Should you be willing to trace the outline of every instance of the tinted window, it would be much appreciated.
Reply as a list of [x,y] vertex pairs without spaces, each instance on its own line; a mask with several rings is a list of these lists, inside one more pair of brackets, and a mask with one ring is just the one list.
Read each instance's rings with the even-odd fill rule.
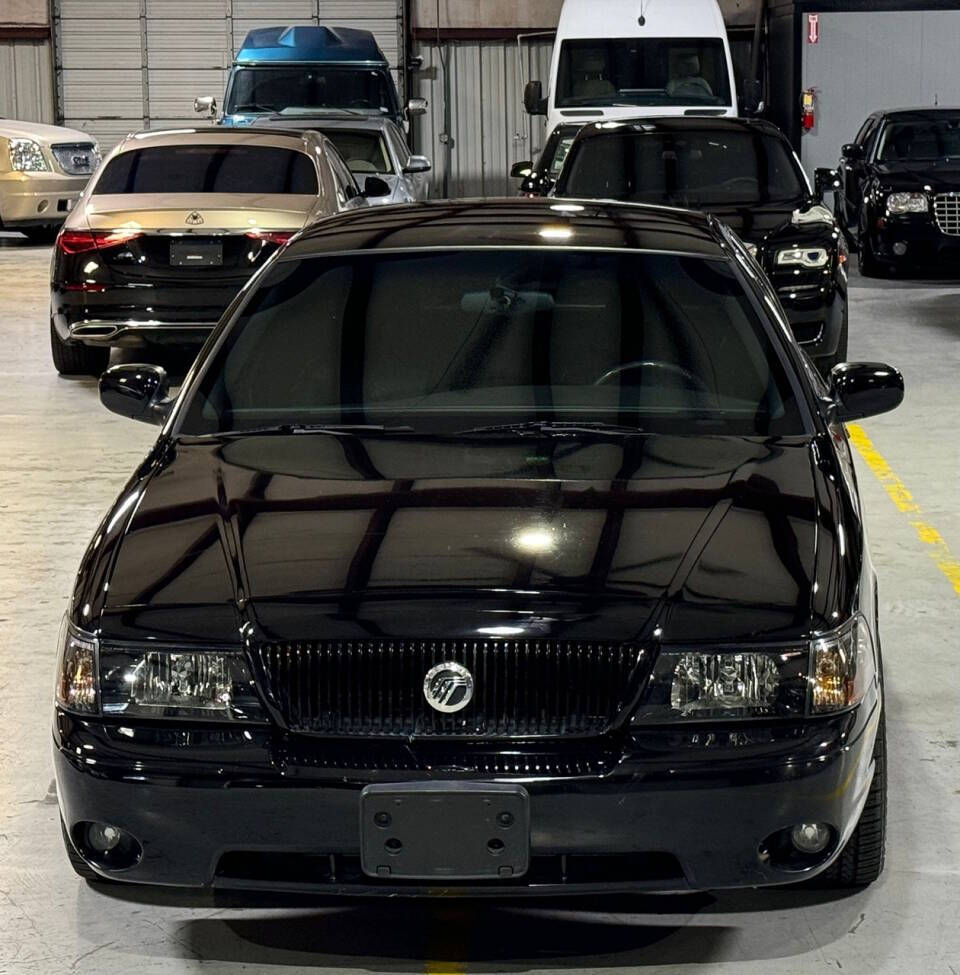
[[557,141],[552,159],[549,162],[548,172],[555,179],[560,173],[574,140],[574,135],[560,137]]
[[569,40],[562,43],[558,75],[556,103],[558,107],[594,106],[731,105],[731,98],[725,48],[721,40],[697,38],[645,39],[623,39]]
[[355,111],[393,112],[391,95],[382,71],[367,69],[293,66],[288,67],[263,67],[238,69],[234,73],[226,109],[226,113],[279,113],[288,110],[325,108],[348,109]]
[[680,132],[642,131],[642,127],[581,140],[574,148],[558,187],[558,195],[666,204],[697,208],[704,206],[784,204],[796,203],[809,193],[792,152],[781,139],[755,131],[688,131]]
[[203,433],[287,423],[370,423],[411,426],[420,431],[455,433],[478,425],[541,419],[614,422],[675,432],[760,434],[802,432],[803,426],[784,368],[735,275],[725,262],[675,256],[534,250],[503,253],[484,251],[310,258],[276,265],[233,328],[187,408],[182,433]]
[[960,158],[960,117],[901,122],[897,121],[890,122],[883,128],[876,157],[882,162],[908,162],[914,160],[930,161],[951,158]]
[[337,148],[350,170],[356,174],[392,174],[393,170],[380,134],[375,132],[346,131],[335,129],[324,132]]
[[96,184],[94,194],[163,193],[316,194],[318,190],[316,172],[310,158],[300,151],[261,146],[221,145],[203,146],[189,145],[144,148],[122,153],[110,162]]

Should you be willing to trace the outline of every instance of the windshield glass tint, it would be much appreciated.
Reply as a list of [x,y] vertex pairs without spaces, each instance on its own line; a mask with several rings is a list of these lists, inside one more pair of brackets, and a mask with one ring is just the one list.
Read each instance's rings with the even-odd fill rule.
[[325,108],[334,109],[347,109],[359,112],[389,113],[394,110],[383,72],[370,69],[290,66],[239,69],[234,73],[226,113],[280,113],[288,110]]
[[558,195],[677,205],[696,208],[705,206],[795,204],[809,192],[792,153],[780,139],[752,131],[648,132],[630,130],[584,139],[572,152],[558,187]]
[[960,117],[904,122],[891,122],[884,127],[878,148],[877,159],[882,162],[907,162],[917,160],[929,161],[960,157]]
[[347,131],[336,129],[323,131],[331,140],[352,172],[356,174],[375,174],[386,175],[393,174],[393,169],[389,161],[383,141],[379,133],[369,132]]
[[598,106],[668,106],[675,105],[730,106],[731,98],[725,48],[720,39],[647,38],[573,40],[563,41],[560,57],[556,101],[557,107]]
[[500,252],[474,251],[310,258],[277,264],[237,321],[188,404],[181,433],[199,434],[295,423],[408,425],[421,432],[452,433],[484,425],[544,420],[604,422],[683,433],[789,434],[804,430],[790,383],[768,336],[726,262],[676,256],[541,250]]
[[316,171],[309,157],[300,151],[263,146],[231,145],[207,146],[189,145],[145,148],[122,153],[107,165],[94,190],[94,195],[142,193],[219,193],[316,195],[318,191]]

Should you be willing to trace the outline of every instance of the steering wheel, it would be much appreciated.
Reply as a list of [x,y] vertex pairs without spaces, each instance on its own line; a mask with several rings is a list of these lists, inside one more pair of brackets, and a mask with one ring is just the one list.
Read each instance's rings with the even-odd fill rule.
[[609,370],[596,380],[593,385],[598,386],[603,385],[627,372],[638,370],[657,370],[671,375],[680,378],[686,387],[695,391],[709,395],[711,391],[703,380],[688,369],[679,365],[660,360],[643,360],[626,363]]

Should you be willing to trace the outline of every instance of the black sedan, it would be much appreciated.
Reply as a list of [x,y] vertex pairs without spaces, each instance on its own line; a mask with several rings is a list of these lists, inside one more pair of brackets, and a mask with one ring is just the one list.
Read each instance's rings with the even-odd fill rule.
[[861,272],[867,276],[881,277],[899,269],[936,268],[943,260],[960,267],[960,109],[923,108],[876,112],[867,119],[853,142],[844,146],[837,173],[839,190],[835,201],[839,222],[859,247]]
[[788,140],[773,124],[758,120],[707,118],[662,118],[586,125],[576,137],[551,195],[556,197],[605,199],[695,208],[717,216],[739,234],[768,275],[796,337],[824,374],[848,355],[847,247],[834,217],[822,203],[822,189],[833,184],[826,171],[818,176],[822,185],[812,190]]
[[825,386],[771,310],[766,287],[739,241],[720,223],[696,213],[602,203],[572,210],[548,201],[507,200],[386,207],[331,218],[294,240],[254,279],[212,336],[174,403],[162,368],[119,364],[100,379],[106,407],[163,426],[158,441],[101,524],[82,562],[62,634],[53,736],[58,795],[68,856],[81,876],[139,883],[382,894],[465,893],[491,896],[593,890],[677,890],[781,884],[820,874],[835,885],[867,885],[882,871],[886,774],[877,594],[843,422],[895,408],[904,394],[900,374],[885,365],[842,364]]

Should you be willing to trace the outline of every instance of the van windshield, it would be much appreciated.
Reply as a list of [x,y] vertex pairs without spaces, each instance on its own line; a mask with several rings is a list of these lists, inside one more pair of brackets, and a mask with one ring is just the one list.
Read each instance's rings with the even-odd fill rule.
[[731,95],[725,47],[719,38],[637,38],[564,40],[561,49],[557,83],[556,104],[558,108],[592,106],[602,107],[665,106],[731,106]]
[[347,109],[361,113],[390,114],[394,112],[393,100],[383,71],[368,68],[308,67],[300,65],[241,68],[235,69],[225,108],[227,114],[253,113],[272,114],[301,109]]

